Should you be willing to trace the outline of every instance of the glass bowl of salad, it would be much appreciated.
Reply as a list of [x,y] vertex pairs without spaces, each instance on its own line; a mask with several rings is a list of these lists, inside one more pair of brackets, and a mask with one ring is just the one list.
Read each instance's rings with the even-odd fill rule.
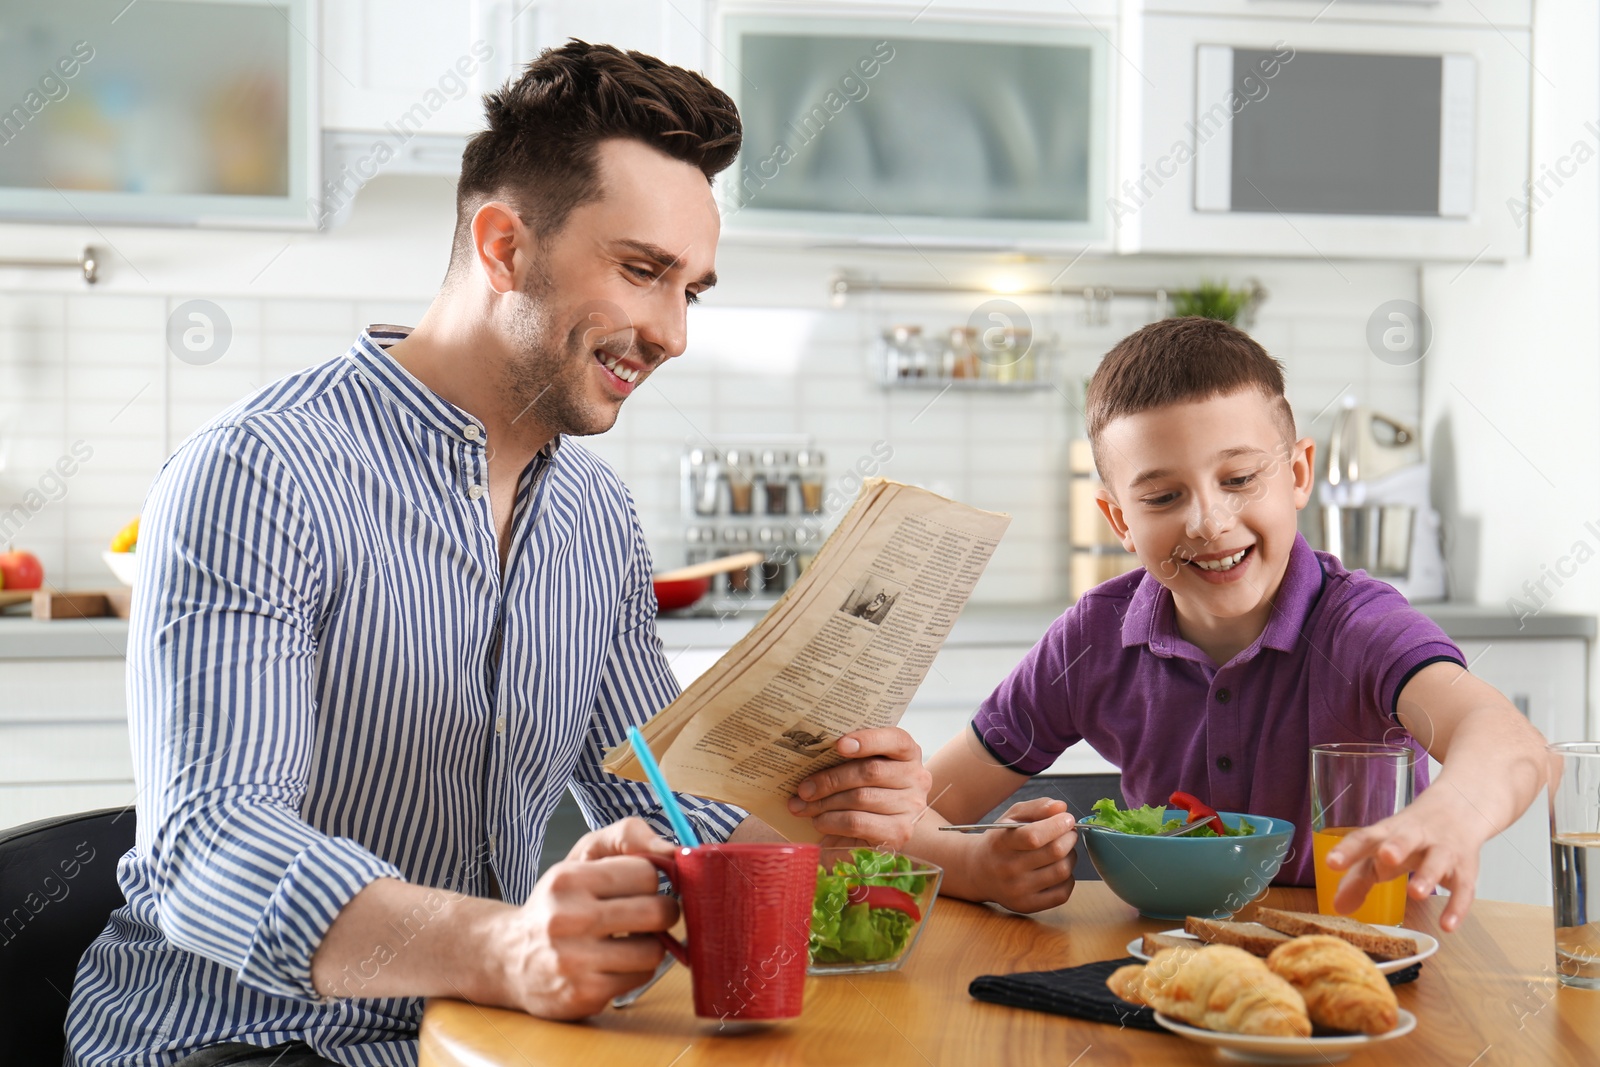
[[812,913],[809,974],[818,975],[847,974],[897,970],[911,953],[933,907],[943,873],[939,866],[898,853],[859,849],[822,849]]

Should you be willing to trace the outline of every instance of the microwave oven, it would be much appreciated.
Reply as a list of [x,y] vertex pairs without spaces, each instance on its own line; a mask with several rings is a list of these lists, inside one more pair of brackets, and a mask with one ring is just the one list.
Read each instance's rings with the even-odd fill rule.
[[1119,249],[1128,251],[1429,260],[1506,260],[1527,255],[1527,227],[1507,202],[1524,196],[1528,172],[1530,104],[1529,32],[1516,27],[1230,18],[1149,15],[1143,22],[1143,68],[1151,84],[1129,90],[1141,94],[1138,146],[1107,206]]
[[94,0],[52,0],[47,4],[11,4],[0,25],[0,220],[231,226],[309,229],[316,223],[307,206],[316,190],[319,161],[315,62],[310,61],[316,0],[140,0],[125,6]]

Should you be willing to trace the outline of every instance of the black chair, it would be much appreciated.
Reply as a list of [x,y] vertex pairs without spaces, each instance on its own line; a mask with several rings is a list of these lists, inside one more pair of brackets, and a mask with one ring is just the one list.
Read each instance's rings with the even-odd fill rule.
[[11,1023],[5,1030],[0,1062],[23,1064],[60,1064],[65,1046],[64,1026],[74,979],[81,955],[104,928],[111,912],[125,903],[115,875],[119,859],[134,845],[135,817],[133,808],[78,813],[0,830],[0,1004]]
[[570,789],[563,793],[546,826],[537,873],[540,877],[553,865],[566,857],[578,840],[589,832],[589,827]]
[[[1066,800],[1071,815],[1080,819],[1089,815],[1095,802],[1104,797],[1112,798],[1120,808],[1125,805],[1120,787],[1120,774],[1091,774],[1087,775],[1037,775],[1022,786],[1009,798],[988,814],[982,821],[997,821],[1012,804],[1043,797]],[[1081,881],[1101,879],[1088,858],[1081,834],[1075,849],[1074,878]]]

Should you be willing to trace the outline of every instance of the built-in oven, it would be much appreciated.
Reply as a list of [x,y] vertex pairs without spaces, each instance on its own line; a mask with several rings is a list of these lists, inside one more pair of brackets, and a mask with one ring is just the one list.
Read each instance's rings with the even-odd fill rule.
[[[1473,20],[1475,25],[1440,20],[1437,5],[1383,5],[1384,22],[1302,18],[1198,17],[1153,13],[1142,19],[1143,50],[1139,144],[1107,206],[1121,248],[1142,251],[1438,259],[1508,259],[1527,254],[1527,227],[1513,206],[1527,196],[1531,66],[1528,29]],[[1243,11],[1296,6],[1280,2],[1236,5]],[[1399,21],[1408,9],[1418,21]]]

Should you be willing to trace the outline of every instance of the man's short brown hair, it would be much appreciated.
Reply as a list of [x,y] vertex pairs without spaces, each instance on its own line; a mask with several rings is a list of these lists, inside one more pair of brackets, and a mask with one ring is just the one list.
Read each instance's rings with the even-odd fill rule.
[[1250,388],[1256,389],[1272,404],[1284,430],[1286,443],[1295,440],[1295,420],[1286,398],[1282,366],[1245,332],[1225,322],[1199,317],[1181,317],[1161,320],[1141,328],[1117,343],[1101,361],[1088,386],[1086,401],[1087,433],[1098,454],[1098,441],[1105,427],[1116,419],[1176,403],[1204,400]]
[[488,128],[471,139],[465,148],[457,191],[457,221],[453,259],[462,257],[471,244],[470,223],[479,206],[492,199],[507,200],[542,241],[559,232],[574,208],[601,197],[597,159],[598,144],[612,138],[633,138],[700,169],[709,181],[732,162],[740,147],[743,129],[732,99],[701,75],[642,53],[573,39],[559,48],[546,49],[517,79],[484,98]]

